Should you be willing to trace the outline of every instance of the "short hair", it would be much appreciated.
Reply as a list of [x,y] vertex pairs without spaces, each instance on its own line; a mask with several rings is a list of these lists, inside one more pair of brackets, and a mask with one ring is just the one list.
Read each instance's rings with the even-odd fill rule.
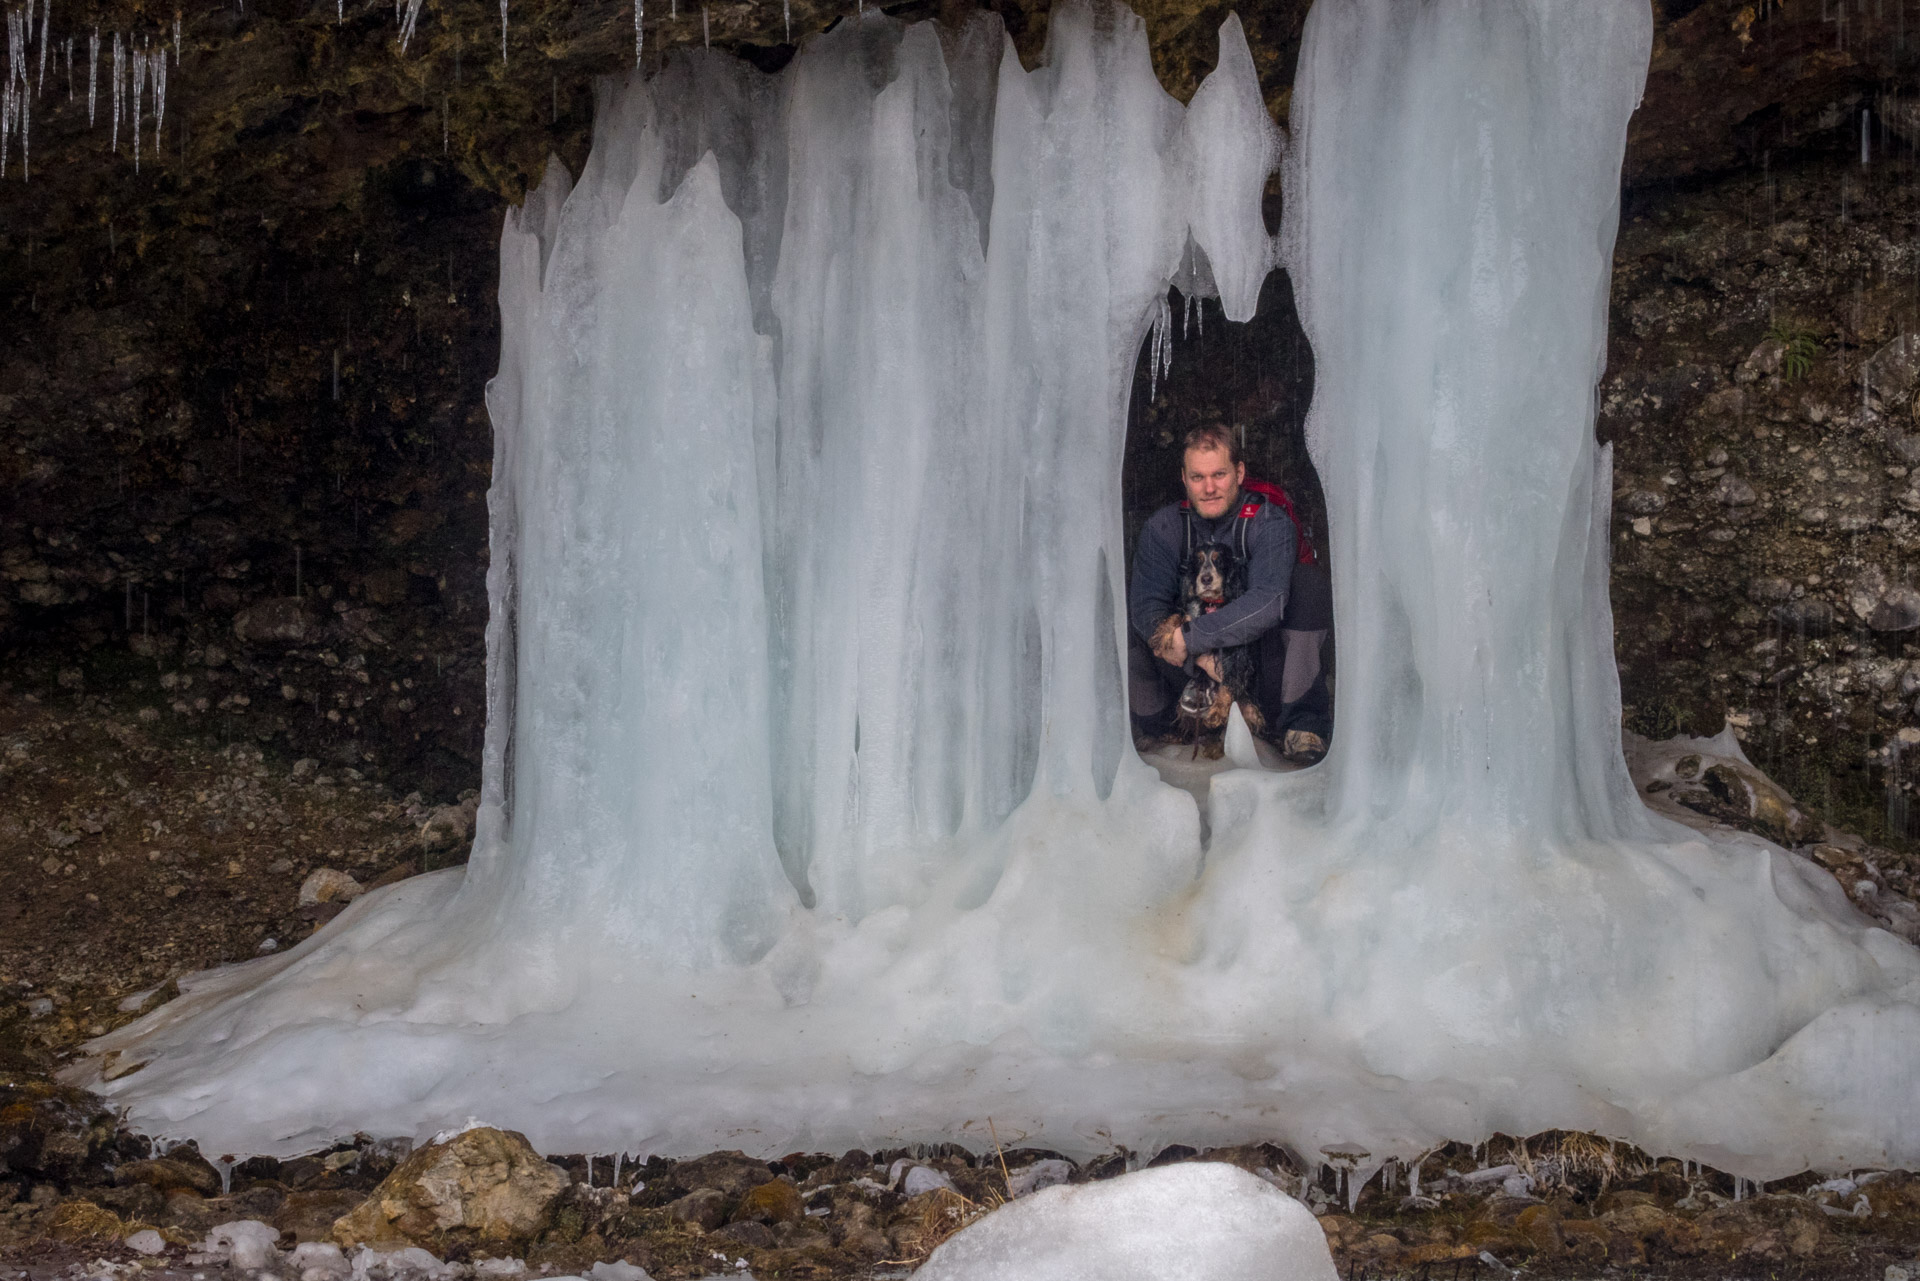
[[1195,449],[1204,450],[1225,449],[1230,465],[1242,462],[1237,434],[1221,422],[1200,424],[1188,430],[1184,437],[1182,455]]

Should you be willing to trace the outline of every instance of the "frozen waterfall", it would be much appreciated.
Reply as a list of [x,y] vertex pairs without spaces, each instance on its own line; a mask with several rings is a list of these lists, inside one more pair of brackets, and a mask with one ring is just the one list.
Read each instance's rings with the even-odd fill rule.
[[[104,1039],[73,1076],[122,1101],[138,1125],[233,1152],[291,1153],[356,1130],[423,1137],[472,1115],[521,1129],[548,1151],[786,1150],[986,1135],[1070,1151],[1275,1138],[1312,1161],[1325,1144],[1359,1145],[1361,1166],[1498,1131],[1589,1128],[1748,1175],[1920,1161],[1920,954],[1857,916],[1826,874],[1755,838],[1711,842],[1648,815],[1624,776],[1607,599],[1607,462],[1592,436],[1623,143],[1652,40],[1646,0],[1319,1],[1309,19],[1294,98],[1283,255],[1260,221],[1260,192],[1284,156],[1236,19],[1222,27],[1219,64],[1184,110],[1155,81],[1140,20],[1111,4],[1068,0],[1053,11],[1044,66],[1028,73],[991,15],[956,31],[867,13],[812,41],[778,78],[701,50],[601,89],[594,150],[576,186],[557,162],[502,235],[488,642],[489,713],[480,822],[471,864],[371,893],[295,950],[183,981],[180,999]],[[1340,731],[1323,767],[1289,776],[1236,768],[1213,779],[1206,846],[1196,805],[1135,757],[1123,713],[1120,464],[1131,372],[1170,279],[1214,292],[1240,321],[1284,257],[1318,361],[1310,438],[1330,507],[1341,642]]]

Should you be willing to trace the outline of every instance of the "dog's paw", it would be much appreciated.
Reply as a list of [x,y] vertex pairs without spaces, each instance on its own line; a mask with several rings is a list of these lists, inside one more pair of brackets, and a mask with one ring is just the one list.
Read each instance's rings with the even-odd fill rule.
[[1211,692],[1210,703],[1199,718],[1201,726],[1207,730],[1220,730],[1227,724],[1234,701],[1231,691],[1225,685],[1214,685]]

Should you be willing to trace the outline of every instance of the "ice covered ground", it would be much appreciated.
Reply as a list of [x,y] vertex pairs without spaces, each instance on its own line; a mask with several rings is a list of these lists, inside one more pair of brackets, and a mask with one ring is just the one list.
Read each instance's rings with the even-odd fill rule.
[[1592,1129],[1746,1176],[1920,1162],[1920,953],[1856,913],[1827,875],[1761,840],[1708,838],[1647,811],[1623,765],[1606,589],[1607,463],[1592,435],[1622,146],[1650,52],[1645,0],[1493,0],[1412,8],[1385,0],[1320,0],[1309,21],[1294,93],[1284,253],[1317,361],[1310,441],[1329,501],[1340,645],[1339,732],[1327,763],[1292,775],[1237,768],[1210,778],[1207,819],[1130,750],[1122,701],[1119,470],[1130,371],[1171,279],[1245,318],[1279,253],[1260,222],[1259,193],[1282,153],[1235,21],[1223,27],[1220,65],[1184,111],[1154,81],[1140,22],[1125,10],[1071,2],[1053,14],[1045,66],[1025,72],[990,16],[955,32],[868,15],[816,40],[776,79],[700,52],[603,92],[594,152],[575,187],[557,164],[503,234],[489,644],[491,699],[480,830],[470,865],[371,893],[297,950],[183,983],[181,999],[105,1039],[76,1074],[128,1106],[136,1123],[228,1152],[290,1153],[351,1131],[422,1136],[481,1114],[554,1151],[786,1151],[944,1137],[1091,1151],[1271,1138],[1369,1170],[1452,1138]]

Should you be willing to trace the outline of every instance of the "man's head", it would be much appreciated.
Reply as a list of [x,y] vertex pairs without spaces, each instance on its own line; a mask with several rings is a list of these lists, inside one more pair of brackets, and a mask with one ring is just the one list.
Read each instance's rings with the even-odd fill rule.
[[1239,500],[1245,468],[1239,457],[1236,436],[1221,424],[1206,424],[1189,430],[1184,441],[1182,479],[1191,508],[1204,519],[1217,519],[1233,509]]

